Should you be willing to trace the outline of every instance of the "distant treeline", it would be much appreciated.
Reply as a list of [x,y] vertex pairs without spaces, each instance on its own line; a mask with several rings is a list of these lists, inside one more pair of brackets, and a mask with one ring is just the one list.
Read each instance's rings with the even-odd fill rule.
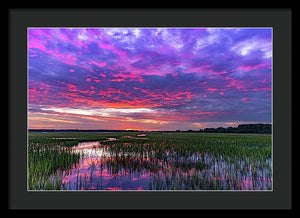
[[255,133],[268,134],[272,133],[272,125],[270,124],[241,124],[237,127],[229,127],[225,128],[223,127],[213,128],[209,128],[201,129],[197,131],[193,130],[181,131],[183,130],[177,130],[177,132],[194,132],[213,133]]
[[[241,124],[237,127],[231,127],[223,128],[225,127],[212,128],[208,128],[197,130],[186,130],[166,131],[152,131],[155,132],[192,132],[213,133],[262,133],[260,134],[272,133],[272,125],[270,124]],[[100,129],[90,130],[70,129],[29,129],[29,132],[147,132],[149,131],[133,130],[110,130]]]

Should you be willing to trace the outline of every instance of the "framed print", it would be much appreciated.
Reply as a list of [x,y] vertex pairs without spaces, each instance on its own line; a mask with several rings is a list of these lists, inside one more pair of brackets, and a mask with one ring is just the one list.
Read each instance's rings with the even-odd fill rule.
[[10,168],[9,183],[10,207],[18,209],[291,209],[291,10],[251,10],[118,10],[114,9],[82,10],[15,10],[9,11],[9,47],[10,135],[9,154]]

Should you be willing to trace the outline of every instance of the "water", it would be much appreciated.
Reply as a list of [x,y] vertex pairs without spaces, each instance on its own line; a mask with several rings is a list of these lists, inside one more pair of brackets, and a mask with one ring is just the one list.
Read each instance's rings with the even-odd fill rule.
[[[127,153],[116,153],[111,151],[108,146],[101,145],[99,142],[84,142],[73,148],[73,152],[79,153],[81,157],[79,163],[73,165],[69,170],[59,171],[54,176],[54,178],[62,178],[62,189],[71,190],[217,190],[237,190],[264,190],[271,189],[272,179],[270,169],[271,159],[266,160],[265,167],[255,171],[255,176],[253,176],[253,167],[247,159],[239,161],[237,165],[225,161],[221,155],[217,160],[214,156],[207,154],[194,153],[188,157],[179,156],[169,151],[166,152],[165,158],[160,159],[156,158],[154,152],[143,152],[143,154]],[[106,141],[115,141],[115,138],[110,138]]]

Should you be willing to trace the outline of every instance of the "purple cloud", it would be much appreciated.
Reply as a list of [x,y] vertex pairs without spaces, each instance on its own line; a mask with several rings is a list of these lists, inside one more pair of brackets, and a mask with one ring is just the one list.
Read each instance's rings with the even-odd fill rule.
[[[36,128],[46,127],[59,128],[74,126],[74,128],[106,128],[107,125],[125,128],[132,126],[142,129],[171,129],[186,128],[191,129],[203,126],[227,125],[235,123],[260,122],[271,123],[272,61],[272,29],[266,28],[28,28],[28,64],[29,128]],[[58,114],[64,118],[61,122],[49,117]]]

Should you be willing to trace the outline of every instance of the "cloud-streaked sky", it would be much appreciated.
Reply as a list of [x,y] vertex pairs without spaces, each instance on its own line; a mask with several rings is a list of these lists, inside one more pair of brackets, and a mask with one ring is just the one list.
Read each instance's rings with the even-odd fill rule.
[[83,129],[130,129],[159,130],[194,129],[223,126],[235,126],[241,123],[271,123],[272,105],[272,29],[267,28],[83,28],[28,28],[28,128]]

